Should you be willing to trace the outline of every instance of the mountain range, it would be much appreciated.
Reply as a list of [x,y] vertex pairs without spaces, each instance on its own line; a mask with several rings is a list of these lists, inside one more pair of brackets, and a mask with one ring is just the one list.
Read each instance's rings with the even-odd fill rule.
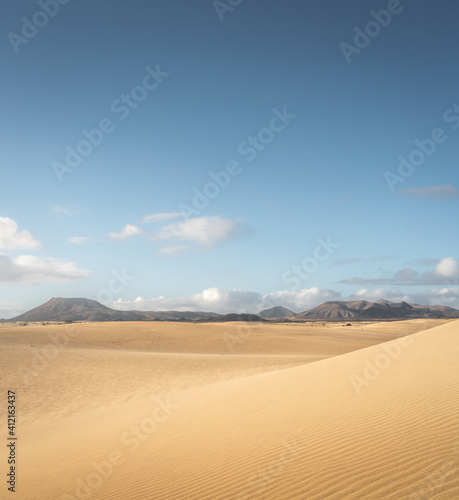
[[47,302],[27,312],[8,320],[14,322],[80,321],[92,321],[97,322],[112,321],[189,321],[205,319],[209,319],[219,315],[215,313],[197,312],[162,311],[158,312],[150,311],[122,311],[112,309],[94,300],[83,298],[52,298]]
[[294,320],[325,320],[329,321],[336,320],[387,320],[425,318],[459,318],[459,310],[454,309],[446,306],[423,306],[416,304],[409,304],[405,302],[396,303],[385,300],[380,300],[376,302],[372,302],[361,300],[359,301],[332,301],[326,302],[308,311],[303,312],[294,316]]
[[82,298],[52,298],[47,302],[27,312],[8,320],[0,320],[4,322],[28,322],[91,321],[95,322],[112,321],[203,321],[219,322],[238,321],[289,321],[293,322],[306,321],[335,321],[352,320],[356,321],[371,320],[397,320],[421,318],[459,318],[459,310],[454,309],[447,306],[424,306],[417,304],[409,304],[405,302],[396,303],[385,300],[373,302],[363,300],[355,301],[329,301],[311,309],[297,314],[288,309],[278,306],[261,311],[257,314],[238,314],[234,313],[223,315],[211,312],[173,311],[123,311],[112,309],[94,300]]

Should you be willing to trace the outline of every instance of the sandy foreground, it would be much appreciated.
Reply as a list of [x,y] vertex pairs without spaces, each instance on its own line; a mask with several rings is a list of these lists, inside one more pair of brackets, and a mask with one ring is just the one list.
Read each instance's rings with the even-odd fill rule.
[[[150,322],[0,327],[1,404],[0,499],[51,500],[99,499],[104,500],[171,499],[459,499],[459,321],[416,320],[390,323],[345,324],[197,324]],[[15,392],[17,414],[15,452],[16,493],[8,492],[9,454],[7,428],[7,390]]]

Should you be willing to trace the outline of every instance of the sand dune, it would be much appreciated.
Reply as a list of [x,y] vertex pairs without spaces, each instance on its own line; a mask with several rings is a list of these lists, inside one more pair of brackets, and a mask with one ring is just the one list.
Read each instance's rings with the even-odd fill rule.
[[[350,499],[459,498],[459,321],[423,323],[416,321],[348,327],[336,326],[275,328],[275,324],[259,326],[229,353],[220,333],[236,335],[242,331],[238,325],[206,325],[192,343],[185,325],[161,326],[154,341],[131,325],[112,325],[109,332],[101,328],[97,339],[98,325],[88,325],[18,392],[19,423],[18,488],[15,498],[44,500],[85,498],[98,499]],[[30,341],[38,348],[50,341],[43,329],[4,329],[0,335],[3,345],[2,358],[9,367],[7,384],[24,383],[11,378],[12,356],[27,365],[31,358]],[[7,463],[2,451],[1,464]],[[430,329],[412,334],[423,327]]]

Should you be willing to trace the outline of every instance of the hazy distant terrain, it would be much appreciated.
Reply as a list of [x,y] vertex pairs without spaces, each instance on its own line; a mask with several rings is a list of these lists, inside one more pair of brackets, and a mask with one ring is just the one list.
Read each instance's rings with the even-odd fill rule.
[[454,309],[446,306],[427,306],[411,305],[405,302],[398,303],[382,300],[375,302],[361,300],[359,301],[334,301],[325,303],[308,311],[295,315],[294,319],[317,320],[315,319],[332,320],[350,319],[359,320],[385,320],[420,318],[459,318],[459,310]]
[[296,314],[286,308],[277,306],[260,312],[258,314],[234,313],[223,315],[211,312],[171,311],[122,311],[113,309],[103,305],[96,301],[83,298],[52,298],[47,302],[25,313],[5,321],[16,322],[48,322],[71,321],[207,321],[216,322],[245,321],[252,322],[268,320],[299,321],[339,321],[345,319],[351,319],[357,321],[380,320],[399,320],[421,318],[441,319],[446,318],[459,318],[459,310],[444,306],[430,306],[410,305],[405,302],[395,303],[384,300],[373,302],[363,300],[357,301],[331,301],[304,312]]
[[112,309],[96,301],[83,298],[52,298],[47,302],[27,312],[9,320],[15,322],[66,321],[132,321],[163,320],[167,321],[176,320],[193,320],[211,318],[219,315],[215,313],[197,312],[181,312],[177,311],[155,312],[129,311],[121,311]]

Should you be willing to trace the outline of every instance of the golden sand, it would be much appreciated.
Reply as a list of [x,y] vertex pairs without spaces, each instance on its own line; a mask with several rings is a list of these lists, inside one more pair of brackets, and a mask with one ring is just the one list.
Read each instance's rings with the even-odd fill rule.
[[[1,327],[0,332],[3,406],[0,410],[3,440],[5,444],[6,388],[17,393],[17,435],[16,494],[7,492],[6,478],[0,486],[1,497],[32,500],[248,499],[459,499],[459,321],[414,320],[401,322],[366,324],[271,324],[103,323],[51,326]],[[8,449],[3,444],[0,456],[0,470],[6,471]]]

